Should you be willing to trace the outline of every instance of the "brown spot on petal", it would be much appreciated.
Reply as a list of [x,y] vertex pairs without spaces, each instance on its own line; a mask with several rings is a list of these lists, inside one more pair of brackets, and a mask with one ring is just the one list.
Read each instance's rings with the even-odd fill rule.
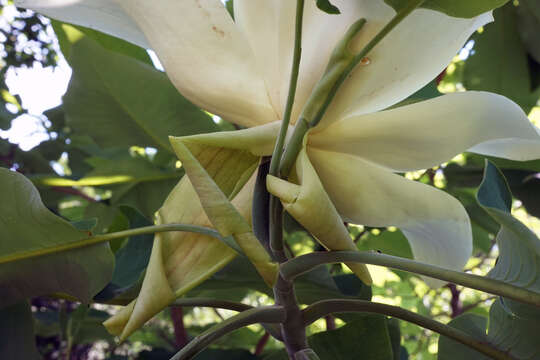
[[222,37],[226,36],[224,31],[220,29],[215,26],[212,26],[212,30]]
[[363,58],[362,58],[359,64],[362,66],[365,66],[370,64],[371,63],[371,59],[369,57],[365,57]]

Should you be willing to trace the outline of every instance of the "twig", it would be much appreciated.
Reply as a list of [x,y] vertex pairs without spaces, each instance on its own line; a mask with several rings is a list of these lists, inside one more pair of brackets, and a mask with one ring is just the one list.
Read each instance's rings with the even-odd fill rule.
[[65,187],[51,187],[51,191],[52,190],[56,192],[63,193],[80,197],[90,202],[99,202],[96,199],[89,196],[85,194],[81,191],[73,188]]
[[181,306],[171,306],[171,317],[174,329],[175,336],[176,346],[179,349],[183,348],[188,342],[188,335],[184,325],[183,316],[183,310]]
[[270,336],[271,335],[267,332],[264,333],[264,334],[259,340],[256,345],[255,352],[254,350],[254,355],[257,356],[261,355],[265,347],[269,340]]

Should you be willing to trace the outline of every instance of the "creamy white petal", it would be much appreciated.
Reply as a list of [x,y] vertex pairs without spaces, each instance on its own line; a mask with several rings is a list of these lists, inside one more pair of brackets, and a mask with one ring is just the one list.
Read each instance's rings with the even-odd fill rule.
[[450,269],[461,270],[472,253],[472,238],[470,222],[467,213],[459,201],[444,192],[418,182],[411,181],[352,155],[318,150],[308,147],[308,154],[326,190],[341,216],[349,222],[371,226],[398,226],[408,238],[415,258],[420,261],[441,266]]
[[[414,12],[386,37],[369,55],[370,63],[365,66],[359,66],[350,78],[344,83],[321,125],[339,118],[352,109],[366,113],[378,111],[396,103],[412,94],[433,79],[446,67],[468,38],[477,28],[492,20],[491,14],[487,13],[473,19],[457,19],[432,10],[419,9]],[[341,10],[341,15],[329,15],[318,9],[314,1],[306,1],[304,16],[302,54],[297,94],[292,119],[296,120],[313,88],[322,75],[334,47],[352,23],[361,18],[365,18],[367,22],[355,39],[352,50],[358,51],[374,37],[390,20],[395,14],[394,10],[382,1],[364,0],[335,0],[334,2]],[[282,108],[287,97],[294,39],[295,1],[276,0],[280,5],[278,10],[279,32],[279,69],[281,85],[279,90]]]
[[269,95],[273,106],[277,113],[281,115],[283,111],[281,104],[279,91],[280,89],[278,41],[278,27],[279,23],[278,16],[278,11],[283,1],[281,0],[270,1],[266,0],[235,0],[234,7],[235,23],[241,30],[249,42],[257,61],[258,67],[260,72],[264,78]]
[[144,48],[150,48],[144,35],[137,25],[124,11],[115,1],[107,0],[15,0],[14,2],[17,7],[27,8],[61,21],[83,26],[107,33],[131,42]]
[[134,19],[145,34],[151,46],[155,50],[169,77],[182,94],[199,106],[228,120],[244,126],[252,126],[278,120],[277,116],[270,102],[263,77],[261,75],[251,48],[246,38],[233,21],[219,0],[156,0],[152,1],[142,0],[118,0],[129,15]]
[[[492,21],[492,13],[486,13],[472,19],[465,19],[450,17],[439,12],[419,8],[411,14],[378,44],[368,55],[369,64],[364,66],[359,65],[342,86],[321,125],[337,120],[353,111],[358,114],[376,112],[388,107],[404,99],[421,88],[434,78],[445,68],[475,30],[488,22]],[[369,41],[395,13],[381,1],[364,0],[355,1],[362,10],[359,14],[367,19],[367,23],[355,41],[355,48],[359,49]]]
[[453,93],[433,99],[394,109],[371,114],[353,114],[333,123],[322,131],[309,136],[309,146],[336,152],[349,153],[396,171],[409,171],[433,167],[449,160],[456,155],[468,150],[475,152],[521,161],[540,158],[540,137],[536,130],[520,107],[505,97],[490,93],[472,92]]

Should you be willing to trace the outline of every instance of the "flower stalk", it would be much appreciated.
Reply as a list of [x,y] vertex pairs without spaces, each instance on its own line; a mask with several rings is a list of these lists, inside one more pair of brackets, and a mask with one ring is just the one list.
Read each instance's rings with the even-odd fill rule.
[[445,269],[438,266],[421,263],[413,260],[398,257],[374,252],[340,251],[334,251],[330,252],[317,252],[304,255],[292,259],[280,266],[280,275],[291,282],[296,277],[317,267],[323,264],[346,262],[356,262],[375,265],[384,266],[431,277],[500,296],[511,299],[534,306],[540,307],[540,294],[531,291],[517,286],[493,279],[471,274]]

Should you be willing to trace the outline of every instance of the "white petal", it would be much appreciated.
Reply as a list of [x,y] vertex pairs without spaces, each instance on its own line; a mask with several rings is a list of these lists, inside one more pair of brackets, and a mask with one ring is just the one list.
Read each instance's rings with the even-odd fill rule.
[[[365,66],[358,66],[339,91],[323,122],[335,121],[352,111],[356,113],[370,113],[384,109],[404,99],[421,88],[434,78],[447,66],[469,37],[477,28],[493,20],[490,12],[471,19],[465,19],[450,17],[439,12],[419,8],[411,14],[377,45],[368,55],[369,64]],[[394,14],[382,1],[363,0],[355,1],[362,10],[359,14],[367,19],[367,23],[356,39],[355,48],[360,49],[383,27]]]
[[144,48],[149,48],[148,43],[143,33],[135,23],[123,10],[115,1],[107,0],[14,0],[16,7],[27,8],[43,14],[49,17],[62,21],[91,28],[123,39],[131,42]]
[[342,217],[347,221],[370,226],[398,226],[409,240],[414,256],[420,261],[441,266],[450,269],[461,270],[472,253],[472,236],[469,218],[463,206],[454,198],[444,192],[418,182],[413,182],[391,172],[349,154],[335,153],[308,148],[308,154],[324,186]]
[[263,78],[260,74],[251,47],[242,33],[235,24],[219,0],[156,0],[152,1],[142,0],[118,0],[129,15],[135,20],[146,36],[164,66],[169,77],[182,94],[199,106],[228,120],[244,126],[252,126],[277,120],[277,116],[271,105]]
[[[370,64],[366,66],[359,66],[349,80],[344,83],[328,113],[323,123],[337,119],[352,108],[367,113],[381,110],[400,101],[415,92],[437,76],[450,62],[471,34],[479,27],[492,20],[491,14],[487,13],[473,19],[457,19],[432,10],[418,9],[395,29],[369,54]],[[378,33],[396,13],[382,1],[364,0],[334,0],[335,5],[341,9],[341,15],[329,15],[318,9],[314,1],[306,2],[304,15],[302,53],[298,87],[292,120],[296,120],[313,88],[324,72],[333,48],[342,37],[352,23],[361,18],[365,18],[367,22],[355,39],[353,50],[358,51]],[[284,106],[288,92],[294,40],[295,1],[275,0],[278,15],[279,29],[278,51],[280,82],[280,109]]]
[[456,155],[468,150],[475,152],[516,160],[528,160],[540,158],[540,137],[519,106],[503,96],[484,92],[450,93],[434,99],[373,114],[353,114],[310,136],[309,141],[310,146],[331,151],[349,153],[396,171],[408,171],[429,168],[449,160]]
[[277,113],[281,116],[283,109],[281,105],[280,94],[279,62],[278,43],[279,8],[283,0],[267,1],[269,0],[235,0],[234,7],[235,23],[241,30],[249,42],[255,56],[259,70],[264,78],[272,104]]

